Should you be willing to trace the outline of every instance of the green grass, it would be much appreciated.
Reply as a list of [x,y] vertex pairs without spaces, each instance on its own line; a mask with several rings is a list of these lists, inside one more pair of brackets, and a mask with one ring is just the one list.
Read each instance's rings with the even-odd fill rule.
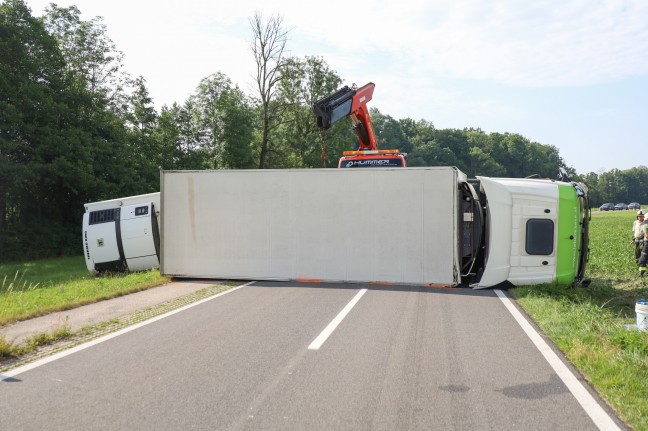
[[596,388],[621,417],[636,430],[648,430],[648,333],[625,329],[625,325],[636,323],[634,307],[637,298],[648,297],[648,279],[639,278],[633,250],[631,228],[635,211],[601,212],[594,211],[590,228],[590,257],[587,276],[593,280],[589,288],[560,287],[548,285],[515,288],[510,292],[542,329]]
[[167,283],[169,279],[161,276],[157,270],[127,274],[93,277],[87,271],[83,256],[42,260],[17,264],[0,264],[0,326],[53,312],[74,308],[86,304],[123,295]]
[[0,359],[3,358],[18,357],[32,352],[38,347],[51,344],[70,337],[73,333],[68,325],[64,325],[50,332],[42,332],[34,335],[26,339],[23,343],[17,344],[13,341],[7,341],[5,337],[0,336]]

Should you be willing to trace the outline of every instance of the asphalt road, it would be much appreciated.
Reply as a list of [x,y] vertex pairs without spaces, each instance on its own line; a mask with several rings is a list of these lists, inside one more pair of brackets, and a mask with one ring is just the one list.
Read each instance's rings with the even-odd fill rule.
[[[0,430],[175,429],[241,430],[246,429],[347,430],[510,429],[584,430],[598,429],[492,290],[474,291],[466,289],[392,288],[374,286],[259,282],[0,382]],[[307,348],[362,288],[369,289],[317,351]]]

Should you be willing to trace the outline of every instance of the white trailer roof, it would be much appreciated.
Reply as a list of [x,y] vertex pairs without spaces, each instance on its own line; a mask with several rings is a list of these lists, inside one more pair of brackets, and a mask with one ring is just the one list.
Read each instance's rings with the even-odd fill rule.
[[86,212],[115,208],[127,205],[133,205],[153,202],[158,211],[160,207],[160,193],[158,192],[152,193],[132,196],[108,200],[89,203],[84,204]]

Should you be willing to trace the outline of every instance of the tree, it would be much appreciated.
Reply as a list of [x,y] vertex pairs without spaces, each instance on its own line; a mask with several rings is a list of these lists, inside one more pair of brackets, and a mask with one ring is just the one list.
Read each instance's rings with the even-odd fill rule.
[[648,189],[646,189],[646,184],[648,184],[648,168],[642,165],[642,166],[631,168],[625,171],[625,176],[628,183],[627,188],[628,193],[627,196],[627,200],[621,200],[624,202],[628,203],[632,201],[637,202],[648,202]]
[[248,98],[244,94],[237,86],[223,95],[223,107],[224,127],[222,135],[222,151],[221,164],[222,168],[242,169],[254,167],[254,161],[252,145],[254,141],[254,136],[256,131],[254,127],[254,111],[248,102]]
[[598,184],[601,197],[604,202],[620,202],[622,198],[627,197],[627,191],[625,182],[622,175],[622,171],[613,168],[612,170],[605,172],[599,176]]
[[127,129],[129,153],[132,154],[133,167],[137,174],[139,182],[145,184],[148,189],[157,191],[159,182],[159,169],[161,165],[161,144],[157,139],[155,132],[158,122],[158,115],[153,105],[153,101],[148,92],[145,79],[140,76],[133,82],[134,90],[129,99],[129,104],[124,118]]
[[377,108],[371,108],[370,111],[372,120],[378,140],[380,149],[397,149],[408,154],[413,148],[410,142],[402,128],[401,122],[397,121],[392,117],[388,115],[383,115]]
[[75,6],[64,8],[53,3],[47,8],[44,20],[47,29],[58,41],[60,50],[65,59],[68,73],[78,85],[82,86],[95,97],[95,102],[100,104],[104,102],[110,103],[113,108],[118,109],[126,103],[124,89],[130,82],[129,76],[123,72],[123,53],[117,50],[116,45],[107,35],[107,28],[100,17],[96,17],[89,21],[84,21],[80,19],[81,11]]
[[160,167],[164,169],[200,169],[204,168],[204,156],[187,142],[191,141],[188,136],[191,129],[190,120],[191,116],[185,107],[175,103],[170,107],[163,107],[159,116],[158,126],[154,132],[155,138],[160,146]]
[[[286,60],[286,66],[282,71],[282,75],[279,85],[277,99],[284,108],[284,120],[276,130],[274,137],[282,154],[270,161],[271,166],[302,167],[326,167],[327,152],[337,155],[339,149],[338,128],[327,131],[326,136],[321,136],[316,124],[315,117],[312,108],[316,101],[330,94],[340,86],[341,80],[335,72],[331,70],[324,60],[320,57],[306,57],[302,59],[294,57]],[[322,148],[323,144],[329,148]]]
[[[63,8],[50,4],[43,19],[47,29],[56,40],[66,65],[64,74],[67,85],[76,98],[73,104],[78,125],[86,135],[85,143],[89,150],[90,159],[87,163],[92,172],[89,185],[83,188],[81,195],[86,199],[96,200],[149,191],[149,181],[132,181],[143,171],[139,152],[130,140],[128,123],[133,119],[129,110],[132,100],[124,91],[131,80],[123,70],[123,55],[108,36],[106,27],[99,16],[89,21],[82,21],[80,10],[75,6]],[[134,98],[140,97],[135,93],[141,91],[144,83],[135,81]]]
[[574,178],[575,181],[579,181],[585,184],[588,190],[588,196],[590,200],[590,205],[594,206],[599,205],[603,203],[599,190],[598,181],[599,179],[597,174],[593,172],[588,173],[583,175],[576,175]]
[[408,118],[398,120],[401,128],[412,148],[408,155],[408,165],[413,166],[428,166],[427,160],[430,156],[428,149],[434,140],[434,136],[436,132],[433,123],[422,119],[418,121]]
[[400,127],[403,132],[414,148],[415,146],[425,144],[433,140],[436,130],[432,122],[423,119],[416,121],[409,118],[399,120]]
[[282,75],[282,71],[286,65],[286,60],[283,55],[287,41],[288,30],[283,28],[283,18],[279,16],[272,16],[266,23],[258,11],[250,21],[253,36],[251,47],[256,65],[256,80],[261,108],[261,145],[259,159],[259,168],[265,168],[268,153],[273,150],[270,140],[270,135],[273,129],[279,125],[282,117],[283,106],[276,102],[277,87]]
[[251,144],[253,140],[253,111],[243,93],[238,87],[233,85],[230,79],[222,73],[218,72],[201,80],[195,93],[191,97],[188,105],[190,128],[193,132],[194,147],[200,150],[205,157],[206,166],[212,168],[250,168],[253,162]]
[[[40,251],[59,252],[70,246],[69,223],[73,219],[78,223],[78,210],[82,208],[81,197],[91,178],[90,150],[77,105],[87,99],[70,88],[66,79],[64,60],[58,48],[57,41],[48,34],[41,21],[33,16],[22,0],[11,0],[0,5],[0,118],[0,231],[0,249],[4,257],[34,256],[29,251],[40,247]],[[25,246],[38,236],[40,246]]]
[[492,156],[484,152],[482,148],[475,146],[470,149],[469,154],[471,162],[471,169],[468,175],[473,176],[477,175],[492,176],[501,176],[505,174],[505,169],[491,157]]

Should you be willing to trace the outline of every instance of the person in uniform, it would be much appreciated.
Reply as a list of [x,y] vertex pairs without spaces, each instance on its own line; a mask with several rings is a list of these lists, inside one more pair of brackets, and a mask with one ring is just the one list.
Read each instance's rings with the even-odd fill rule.
[[648,261],[648,223],[641,224],[644,235],[643,247],[640,256],[638,260],[639,270],[639,275],[643,277],[647,273],[648,267],[647,269]]
[[637,262],[640,257],[643,248],[644,236],[644,232],[642,226],[644,224],[645,216],[644,212],[640,209],[636,214],[636,219],[633,223],[632,229],[633,233],[633,237],[632,241],[634,244],[635,254],[635,258]]

